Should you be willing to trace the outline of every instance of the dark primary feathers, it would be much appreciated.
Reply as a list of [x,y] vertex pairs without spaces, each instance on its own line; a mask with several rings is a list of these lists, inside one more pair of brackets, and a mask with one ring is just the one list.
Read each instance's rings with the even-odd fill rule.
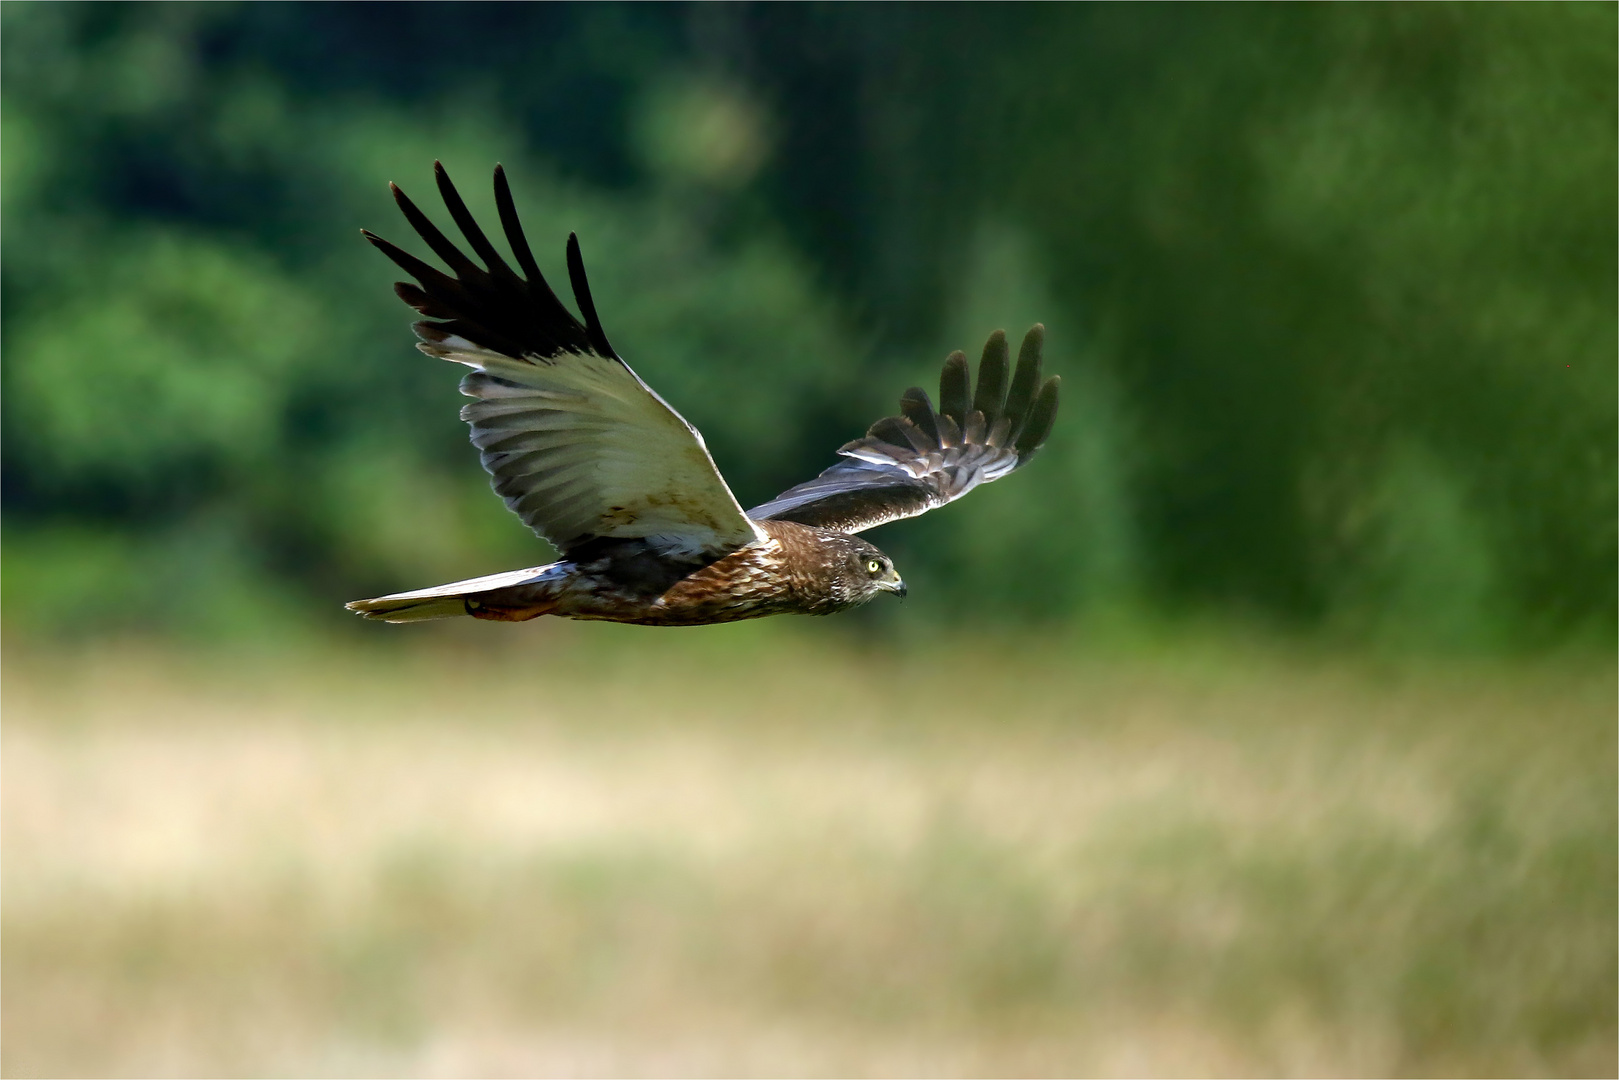
[[913,386],[901,397],[901,415],[878,420],[865,435],[837,451],[847,459],[747,512],[752,519],[788,521],[855,533],[894,520],[916,516],[960,498],[979,484],[1001,478],[1026,463],[1045,442],[1056,416],[1059,377],[1039,382],[1044,326],[1036,324],[1025,336],[1008,394],[1008,347],[1004,332],[996,331],[985,346],[976,389],[969,402],[969,372],[965,355],[958,350],[947,359],[941,376],[939,409],[936,413],[925,391]]
[[503,169],[494,170],[494,201],[515,269],[482,232],[440,164],[434,163],[438,190],[472,257],[450,240],[397,187],[389,185],[406,220],[448,269],[447,273],[366,231],[365,236],[416,281],[395,284],[397,294],[427,319],[414,325],[422,352],[470,367],[460,391],[474,400],[461,410],[496,491],[522,520],[561,551],[558,562],[354,602],[348,608],[370,618],[401,622],[465,615],[505,622],[547,615],[659,625],[695,625],[787,613],[826,614],[856,606],[883,592],[905,595],[905,585],[889,558],[853,533],[943,505],[1022,466],[1044,443],[1056,414],[1058,380],[1040,378],[1043,327],[1030,329],[1010,378],[1006,338],[999,330],[990,339],[973,389],[966,358],[955,352],[945,361],[937,412],[921,388],[906,391],[899,409],[838,451],[846,459],[745,515],[721,477],[696,430],[636,375],[613,349],[597,315],[576,237],[567,240],[567,270],[580,316],[576,318],[548,286],[524,237]]
[[365,229],[363,235],[420,284],[396,283],[395,292],[409,305],[428,317],[445,321],[432,324],[435,329],[513,357],[528,355],[551,357],[564,353],[591,353],[617,360],[596,315],[576,237],[570,234],[567,250],[569,278],[586,323],[582,325],[556,296],[540,272],[521,228],[503,168],[497,165],[494,174],[495,200],[507,241],[527,279],[519,277],[501,257],[471,215],[440,163],[433,167],[438,188],[455,223],[487,269],[479,267],[453,244],[395,184],[388,185],[405,218],[431,249],[457,274],[452,278]]

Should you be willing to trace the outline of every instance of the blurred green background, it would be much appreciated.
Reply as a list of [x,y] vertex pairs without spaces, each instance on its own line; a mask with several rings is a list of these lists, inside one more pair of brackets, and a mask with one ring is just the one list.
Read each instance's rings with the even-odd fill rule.
[[[1619,339],[1619,7],[1609,3],[1458,5],[0,4],[3,573],[5,1074],[1614,1074],[1616,1057],[1614,677]],[[491,166],[504,162],[536,256],[559,285],[566,233],[579,233],[607,333],[640,374],[697,426],[745,507],[813,474],[915,383],[933,388],[945,353],[1041,320],[1065,397],[1053,438],[1030,469],[945,510],[873,533],[907,578],[911,598],[838,617],[664,632],[584,624],[371,626],[341,611],[342,601],[543,562],[550,554],[491,494],[457,416],[456,370],[415,353],[392,269],[357,231],[407,241],[390,179],[446,224],[431,187],[434,158],[489,221]]]
[[1496,648],[1615,633],[1615,10],[1613,5],[1136,7],[463,6],[14,4],[4,7],[4,405],[5,615],[11,628],[77,634],[87,627],[240,634],[277,620],[340,623],[339,601],[542,561],[545,553],[490,495],[456,418],[455,372],[415,355],[391,267],[357,237],[361,225],[402,241],[409,232],[385,191],[391,179],[431,207],[430,163],[438,157],[485,214],[492,163],[505,162],[542,263],[558,278],[566,231],[580,233],[608,330],[646,378],[698,426],[746,506],[813,474],[913,383],[934,384],[944,352],[1038,320],[1050,326],[1050,368],[1066,378],[1063,422],[1037,470],[937,516],[881,532],[912,585],[913,605],[867,618],[1001,621],[1224,616],[1402,644]]

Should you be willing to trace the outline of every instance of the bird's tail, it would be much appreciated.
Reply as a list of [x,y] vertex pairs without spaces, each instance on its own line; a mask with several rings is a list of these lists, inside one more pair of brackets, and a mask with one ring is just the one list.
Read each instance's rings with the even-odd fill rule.
[[396,623],[415,622],[462,616],[468,616],[499,621],[522,621],[550,612],[552,590],[546,587],[564,575],[556,572],[563,564],[555,564],[474,578],[414,591],[349,602],[345,607],[365,618]]

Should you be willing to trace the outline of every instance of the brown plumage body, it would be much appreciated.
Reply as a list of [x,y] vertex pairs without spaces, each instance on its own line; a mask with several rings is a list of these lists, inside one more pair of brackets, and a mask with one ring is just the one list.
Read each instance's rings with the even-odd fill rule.
[[693,570],[664,589],[647,581],[639,572],[633,556],[611,555],[592,560],[560,563],[548,580],[482,593],[465,601],[467,614],[487,621],[523,621],[544,615],[665,626],[713,624],[789,613],[827,615],[862,604],[881,592],[905,592],[887,557],[872,545],[856,537],[792,522],[767,521],[758,523],[768,539]]

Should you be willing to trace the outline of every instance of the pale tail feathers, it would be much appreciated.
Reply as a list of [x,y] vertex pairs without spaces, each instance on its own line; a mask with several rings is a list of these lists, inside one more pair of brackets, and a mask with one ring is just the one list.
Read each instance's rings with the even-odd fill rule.
[[[471,615],[508,621],[511,617],[498,614],[492,609],[486,609],[480,597],[520,586],[542,584],[563,564],[556,564],[490,575],[377,598],[352,601],[344,606],[367,619],[399,623],[423,621]],[[524,613],[521,618],[533,617]]]

